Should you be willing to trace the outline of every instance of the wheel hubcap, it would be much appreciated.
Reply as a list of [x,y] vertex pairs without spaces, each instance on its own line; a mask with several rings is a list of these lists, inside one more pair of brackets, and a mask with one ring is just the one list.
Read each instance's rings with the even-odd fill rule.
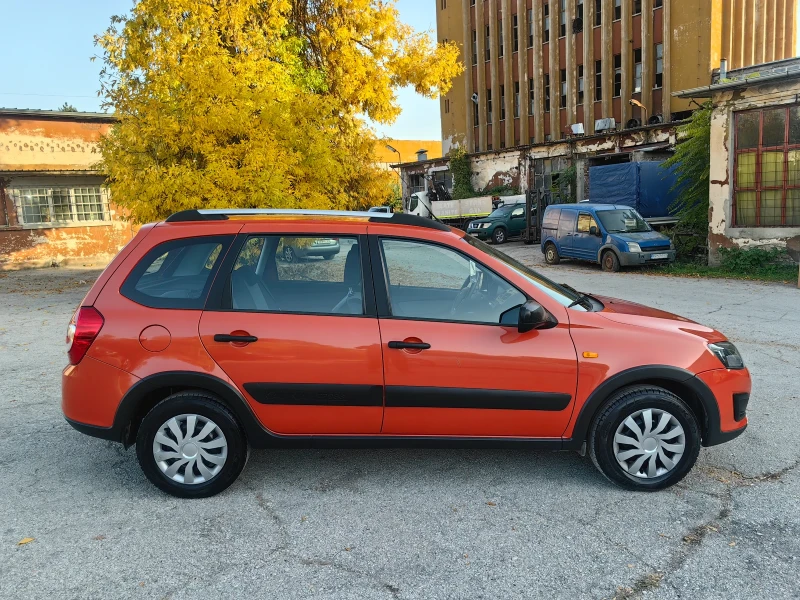
[[619,465],[630,475],[645,479],[650,479],[664,475],[674,469],[679,462],[685,450],[685,432],[677,419],[670,412],[653,408],[640,410],[632,414],[620,423],[615,433],[613,444],[613,451]]
[[227,441],[222,431],[216,423],[204,416],[195,414],[181,414],[164,422],[156,434],[153,444],[153,456],[160,470],[169,478],[179,483],[193,485],[207,482],[216,476],[223,468],[227,459]]

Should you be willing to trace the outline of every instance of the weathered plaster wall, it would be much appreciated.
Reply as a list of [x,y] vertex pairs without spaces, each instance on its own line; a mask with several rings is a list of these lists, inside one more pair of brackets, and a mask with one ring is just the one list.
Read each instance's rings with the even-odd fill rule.
[[784,246],[787,239],[800,234],[800,228],[778,227],[738,228],[732,226],[732,207],[734,156],[734,115],[736,111],[795,103],[799,89],[797,81],[776,84],[755,86],[742,91],[719,91],[713,98],[714,108],[711,119],[710,149],[711,153],[709,197],[709,264],[719,264],[719,247],[765,247]]
[[102,135],[110,128],[109,124],[93,122],[59,121],[40,119],[0,117],[0,171],[33,170],[80,170],[91,169],[100,159],[97,143]]

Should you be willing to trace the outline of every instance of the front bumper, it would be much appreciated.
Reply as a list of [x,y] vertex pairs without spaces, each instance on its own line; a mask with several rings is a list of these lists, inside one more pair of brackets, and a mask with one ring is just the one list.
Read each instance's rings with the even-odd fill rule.
[[[676,250],[664,250],[662,251],[624,252],[619,252],[620,262],[621,266],[637,266],[661,264],[668,264],[675,261],[676,254]],[[652,258],[653,255],[663,255],[666,254],[666,258]]]
[[721,368],[699,373],[695,376],[713,395],[719,411],[718,423],[709,422],[709,430],[704,445],[709,446],[726,442],[739,436],[746,429],[748,422],[746,410],[751,390],[751,380],[749,372],[746,368],[734,370]]
[[491,238],[490,229],[467,229],[467,233],[481,240],[485,240]]

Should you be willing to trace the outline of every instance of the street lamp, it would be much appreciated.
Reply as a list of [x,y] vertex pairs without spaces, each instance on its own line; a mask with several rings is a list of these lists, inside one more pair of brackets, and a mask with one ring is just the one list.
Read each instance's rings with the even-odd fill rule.
[[642,125],[646,125],[647,123],[647,110],[645,106],[639,101],[633,98],[629,100],[630,105],[640,107],[644,114],[644,117]]
[[390,145],[386,144],[385,147],[392,152],[397,153],[398,155],[398,162],[402,164],[402,161],[401,156],[399,151]]

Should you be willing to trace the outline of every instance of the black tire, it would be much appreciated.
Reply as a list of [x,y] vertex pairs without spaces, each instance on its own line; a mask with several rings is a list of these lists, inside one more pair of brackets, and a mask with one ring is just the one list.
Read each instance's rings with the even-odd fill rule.
[[332,260],[335,255],[333,254],[325,254],[327,255],[323,255],[323,259],[327,261]]
[[606,250],[601,257],[601,266],[603,271],[610,272],[618,272],[620,268],[619,260],[615,252],[611,250]]
[[505,243],[507,240],[507,233],[505,227],[497,227],[492,234],[492,240],[494,243],[499,245]]
[[548,242],[545,246],[544,252],[545,256],[545,260],[547,264],[553,265],[557,265],[560,261],[560,257],[557,250],[556,246],[552,242]]
[[284,262],[288,263],[292,263],[297,262],[298,257],[294,249],[290,246],[284,246],[282,253],[282,257]]
[[[641,491],[654,491],[666,488],[682,480],[695,464],[701,445],[701,433],[695,416],[689,408],[679,397],[664,389],[656,386],[641,385],[626,388],[617,393],[601,410],[595,418],[590,430],[588,447],[591,458],[596,467],[612,482],[624,488]],[[653,478],[645,478],[634,475],[625,470],[616,457],[614,451],[614,440],[618,427],[630,416],[643,409],[654,409],[667,412],[679,422],[684,432],[684,451],[673,468]],[[653,430],[657,429],[654,423]]]
[[[151,482],[166,493],[183,498],[204,498],[218,494],[230,486],[237,478],[246,464],[249,454],[249,448],[244,433],[232,413],[212,395],[199,391],[188,391],[174,394],[158,403],[144,418],[138,430],[136,445],[137,457],[143,472]],[[207,481],[194,484],[181,483],[170,478],[159,467],[154,454],[154,440],[161,427],[174,416],[193,414],[213,421],[221,431],[227,444],[227,456],[221,469]]]

